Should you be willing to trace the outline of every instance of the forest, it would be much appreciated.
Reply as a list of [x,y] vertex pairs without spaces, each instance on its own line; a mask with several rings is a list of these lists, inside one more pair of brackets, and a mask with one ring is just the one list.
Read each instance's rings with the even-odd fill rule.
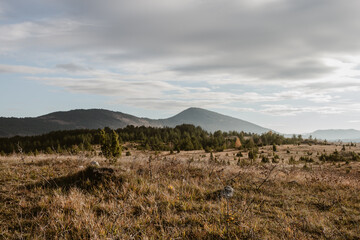
[[[129,126],[115,130],[118,136],[120,144],[128,143],[132,143],[140,150],[167,151],[178,151],[200,150],[220,152],[229,148],[245,148],[249,149],[269,145],[298,144],[304,143],[313,144],[325,144],[315,139],[303,139],[301,135],[293,135],[292,138],[286,138],[279,134],[271,132],[260,134],[262,135],[249,133],[232,131],[228,132],[216,131],[212,133],[190,124],[183,124],[173,128],[167,127],[162,128],[148,127],[140,126],[142,127]],[[75,154],[81,151],[95,151],[94,146],[101,144],[101,130],[80,129],[78,130],[72,130],[56,131],[41,135],[35,136],[17,136],[9,138],[0,138],[0,151],[1,155],[7,155],[15,153],[37,154],[40,153],[64,153]],[[112,130],[107,127],[102,130],[111,135]]]

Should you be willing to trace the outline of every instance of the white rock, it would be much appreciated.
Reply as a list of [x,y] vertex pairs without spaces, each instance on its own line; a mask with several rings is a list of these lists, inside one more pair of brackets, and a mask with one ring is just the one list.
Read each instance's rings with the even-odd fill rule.
[[233,196],[234,190],[231,186],[226,186],[222,191],[222,196],[226,198],[229,198]]
[[99,167],[100,166],[98,162],[96,161],[91,161],[90,164],[92,166]]

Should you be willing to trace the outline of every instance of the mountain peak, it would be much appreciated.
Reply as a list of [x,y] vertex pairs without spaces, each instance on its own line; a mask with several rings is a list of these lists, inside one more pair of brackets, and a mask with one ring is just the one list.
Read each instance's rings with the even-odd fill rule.
[[258,133],[262,133],[270,130],[249,122],[204,109],[195,107],[191,107],[170,118],[155,120],[145,118],[141,118],[120,112],[116,112],[103,109],[78,109],[67,111],[60,111],[51,113],[34,118],[28,118],[24,119],[14,118],[10,119],[6,118],[0,118],[0,137],[10,137],[16,135],[35,135],[47,133],[51,131],[79,129],[95,129],[109,127],[114,129],[126,127],[127,125],[161,127],[167,126],[172,127],[183,124],[192,124],[200,127],[207,131],[214,132],[218,130],[225,131],[240,131]]
[[262,133],[267,132],[270,130],[246,121],[214,112],[209,110],[204,109],[195,107],[191,107],[170,118],[162,120],[165,126],[174,127],[183,123],[192,124],[196,126],[201,126],[205,130],[212,132],[219,130],[224,131],[240,131],[256,133]]

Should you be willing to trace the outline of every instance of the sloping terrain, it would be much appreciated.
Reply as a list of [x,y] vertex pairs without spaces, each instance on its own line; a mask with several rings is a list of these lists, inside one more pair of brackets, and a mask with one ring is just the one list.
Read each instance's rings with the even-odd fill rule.
[[314,138],[321,139],[325,139],[331,141],[335,141],[339,140],[344,141],[355,141],[360,142],[360,131],[353,129],[331,129],[327,130],[318,130],[313,132],[307,135],[310,136],[310,135]]
[[164,119],[154,120],[146,118],[141,118],[128,114],[99,109],[79,110],[74,110],[63,112],[56,112],[33,118],[0,118],[0,137],[9,137],[17,135],[22,136],[38,135],[58,130],[87,129],[95,129],[107,127],[115,129],[124,127],[128,125],[161,127],[166,126],[172,127],[185,123],[199,126],[208,131],[212,132],[217,130],[228,131],[232,130],[259,133],[266,132],[270,130],[245,121],[206,110],[198,108],[190,108],[168,119]]
[[115,129],[124,127],[128,125],[141,126],[160,126],[153,120],[145,118],[140,118],[127,114],[99,109],[92,109],[88,110],[73,110],[65,112],[56,112],[34,118],[0,118],[0,137],[9,137],[17,135],[22,136],[26,136],[43,134],[52,131],[61,130],[84,129],[95,129],[107,127]]
[[240,131],[256,133],[262,133],[270,131],[270,130],[246,121],[239,119],[220,114],[215,112],[199,108],[190,108],[168,119],[160,120],[165,126],[175,127],[177,125],[184,124],[182,123],[192,124],[196,126],[201,126],[205,130],[212,132],[219,130],[224,131]]

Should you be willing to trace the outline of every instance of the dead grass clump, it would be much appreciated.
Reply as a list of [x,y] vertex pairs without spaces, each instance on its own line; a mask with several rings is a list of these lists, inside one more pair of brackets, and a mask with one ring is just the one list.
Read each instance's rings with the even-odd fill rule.
[[85,190],[92,190],[100,185],[105,186],[111,182],[119,184],[123,183],[123,178],[116,175],[115,170],[111,168],[100,168],[92,166],[88,166],[88,167],[73,174],[57,178],[45,179],[39,183],[27,185],[29,189],[37,187],[50,188],[60,188],[66,191],[74,187]]

